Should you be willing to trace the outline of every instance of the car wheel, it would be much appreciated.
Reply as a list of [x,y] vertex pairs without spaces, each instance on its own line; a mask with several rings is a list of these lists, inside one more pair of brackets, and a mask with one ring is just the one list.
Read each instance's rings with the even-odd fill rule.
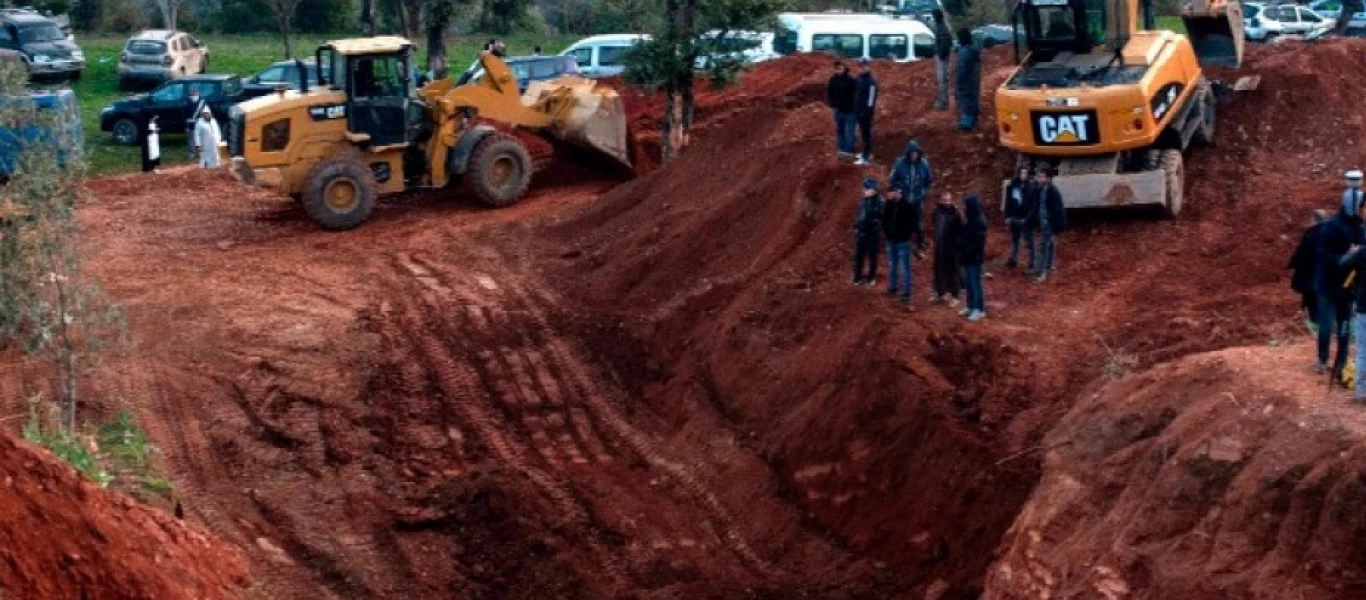
[[130,118],[125,117],[120,119],[114,123],[111,133],[115,142],[121,145],[129,146],[137,144],[139,136],[139,127],[136,121]]

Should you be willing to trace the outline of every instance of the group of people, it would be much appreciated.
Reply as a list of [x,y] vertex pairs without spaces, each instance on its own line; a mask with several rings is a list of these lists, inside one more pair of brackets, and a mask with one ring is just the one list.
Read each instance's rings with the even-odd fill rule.
[[[1366,227],[1363,223],[1366,201],[1363,197],[1361,170],[1352,170],[1345,174],[1346,185],[1337,214],[1330,218],[1324,210],[1314,210],[1311,226],[1303,235],[1287,266],[1292,270],[1291,287],[1302,296],[1302,305],[1312,326],[1317,329],[1317,351],[1316,374],[1331,373],[1331,381],[1342,381],[1349,346],[1354,336],[1357,344],[1355,400],[1366,404],[1366,351],[1360,346],[1366,338]],[[1335,337],[1337,341],[1337,351],[1330,368],[1328,362]]]
[[[859,73],[855,78],[850,72],[849,65],[837,60],[834,64],[834,73],[828,82],[827,103],[833,111],[836,130],[837,155],[843,160],[853,159],[857,165],[871,164],[873,147],[873,123],[878,95],[878,85],[868,58],[861,58],[857,61]],[[960,113],[958,127],[963,130],[975,129],[980,107],[981,56],[969,29],[960,29],[957,33],[957,59],[955,67],[955,94]],[[950,60],[954,52],[954,37],[950,32],[942,10],[935,10],[933,14],[937,92],[934,110],[947,110],[949,106],[949,92]],[[858,134],[863,138],[862,153],[856,153]]]
[[[913,288],[912,257],[925,259],[927,247],[923,224],[924,205],[933,184],[933,171],[919,143],[912,140],[895,163],[885,187],[872,177],[864,181],[861,200],[855,219],[854,285],[876,286],[879,249],[885,247],[889,271],[887,293],[909,306]],[[989,226],[979,197],[974,193],[965,195],[959,208],[948,191],[941,194],[934,211],[932,249],[933,275],[930,303],[957,306],[961,294],[966,304],[960,314],[974,322],[986,317],[983,279]],[[1027,244],[1029,273],[1041,284],[1053,270],[1057,236],[1068,227],[1062,196],[1052,181],[1052,170],[1021,168],[1006,190],[1005,219],[1011,233],[1011,253],[1005,265],[1012,270],[1018,266],[1021,240]],[[1035,233],[1041,239],[1036,254]]]

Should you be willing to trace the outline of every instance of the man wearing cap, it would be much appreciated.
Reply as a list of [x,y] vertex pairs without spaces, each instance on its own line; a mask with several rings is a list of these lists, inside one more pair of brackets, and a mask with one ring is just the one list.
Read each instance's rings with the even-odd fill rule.
[[199,166],[206,169],[221,167],[219,152],[221,137],[220,129],[209,108],[205,107],[200,114],[200,118],[195,124],[193,136],[195,143],[199,150]]
[[855,164],[865,165],[871,163],[873,150],[873,121],[878,93],[877,83],[871,71],[870,61],[866,58],[861,58],[859,62],[860,74],[857,80],[855,112],[860,133],[863,139],[863,152]]
[[1056,235],[1062,233],[1067,227],[1065,206],[1059,190],[1052,182],[1053,173],[1049,167],[1039,167],[1036,174],[1035,201],[1032,205],[1032,213],[1029,224],[1031,230],[1037,228],[1041,233],[1040,254],[1035,283],[1043,283],[1054,268],[1054,262],[1056,247]]
[[[1339,212],[1320,229],[1314,289],[1318,306],[1318,354],[1315,372],[1321,374],[1326,371],[1333,338],[1337,337],[1338,349],[1331,372],[1336,380],[1346,362],[1346,348],[1351,327],[1353,295],[1346,285],[1349,273],[1355,268],[1366,266],[1366,257],[1361,257],[1360,247],[1366,243],[1366,237],[1363,233],[1361,212],[1364,205],[1360,171],[1350,171],[1346,177],[1348,186],[1343,195]],[[1356,284],[1366,273],[1358,273],[1353,279]]]
[[[881,234],[882,199],[878,193],[876,179],[869,178],[864,180],[862,196],[856,216],[855,228],[855,252],[853,284],[875,286],[877,269],[878,251]],[[865,260],[868,267],[865,275]]]

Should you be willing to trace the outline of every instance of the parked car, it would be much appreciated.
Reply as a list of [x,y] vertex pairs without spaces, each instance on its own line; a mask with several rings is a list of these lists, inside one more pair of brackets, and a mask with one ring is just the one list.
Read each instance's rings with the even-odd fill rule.
[[[531,82],[549,80],[568,75],[581,75],[574,57],[564,56],[522,56],[503,58],[518,82],[519,92],[525,93]],[[480,81],[484,77],[485,71],[477,59],[457,80],[457,85]]]
[[573,56],[581,73],[591,78],[619,76],[624,69],[624,57],[635,44],[650,38],[642,34],[609,34],[589,37],[576,42],[559,54],[563,56]]
[[1268,41],[1279,36],[1292,35],[1316,37],[1332,29],[1334,23],[1322,17],[1307,7],[1290,4],[1263,6],[1252,20],[1253,27],[1245,29],[1245,36],[1255,41]]
[[7,181],[15,171],[19,158],[23,151],[37,144],[45,144],[53,148],[58,163],[64,165],[67,160],[80,157],[84,146],[82,139],[81,124],[74,92],[70,89],[32,91],[22,96],[0,97],[0,108],[22,106],[34,108],[33,114],[54,117],[50,120],[44,119],[21,124],[11,123],[0,124],[0,181]]
[[[1306,5],[1317,14],[1335,25],[1342,12],[1343,4],[1342,0],[1317,0]],[[1366,27],[1366,11],[1354,12],[1349,22],[1349,29],[1354,27],[1361,28]]]
[[31,79],[79,79],[86,65],[85,57],[79,47],[69,40],[56,22],[35,12],[11,9],[0,13],[0,48],[16,51],[23,54]]
[[700,36],[699,43],[704,53],[695,60],[695,69],[707,69],[715,58],[724,58],[746,64],[752,64],[778,58],[773,49],[774,34],[769,32],[735,31],[727,32],[724,38],[719,38],[723,33],[719,30],[712,30]]
[[[275,91],[282,86],[287,89],[296,90],[300,89],[300,79],[299,62],[288,60],[274,63],[252,76],[242,81],[242,100],[263,96]],[[311,88],[318,81],[317,72],[317,65],[313,59],[301,60],[308,81]]]
[[1243,6],[1244,28],[1244,38],[1250,40],[1260,40],[1265,39],[1265,32],[1261,30],[1261,22],[1258,18],[1267,5],[1261,2],[1244,2]]
[[970,31],[975,42],[982,48],[990,48],[998,45],[1011,44],[1016,36],[1014,28],[1008,25],[994,24],[980,26]]
[[169,30],[145,30],[128,39],[120,56],[118,71],[121,86],[136,82],[163,82],[193,74],[206,73],[209,65],[210,53],[203,43],[185,32]]
[[164,83],[148,93],[139,94],[112,103],[101,111],[101,131],[109,132],[116,143],[130,145],[137,143],[152,117],[157,117],[160,130],[167,133],[185,132],[198,103],[194,97],[206,103],[220,122],[226,122],[233,106],[242,100],[241,79],[234,75],[222,74],[202,74],[187,76]]

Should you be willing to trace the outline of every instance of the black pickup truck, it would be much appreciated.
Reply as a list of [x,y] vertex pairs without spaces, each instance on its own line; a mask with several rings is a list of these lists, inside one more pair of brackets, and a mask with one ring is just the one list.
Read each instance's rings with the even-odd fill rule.
[[164,83],[150,92],[115,101],[101,111],[101,131],[109,132],[118,144],[135,145],[146,132],[148,122],[155,116],[161,133],[184,133],[200,101],[206,102],[219,122],[227,123],[232,106],[244,99],[241,79],[235,75],[221,74],[202,74],[187,76]]

